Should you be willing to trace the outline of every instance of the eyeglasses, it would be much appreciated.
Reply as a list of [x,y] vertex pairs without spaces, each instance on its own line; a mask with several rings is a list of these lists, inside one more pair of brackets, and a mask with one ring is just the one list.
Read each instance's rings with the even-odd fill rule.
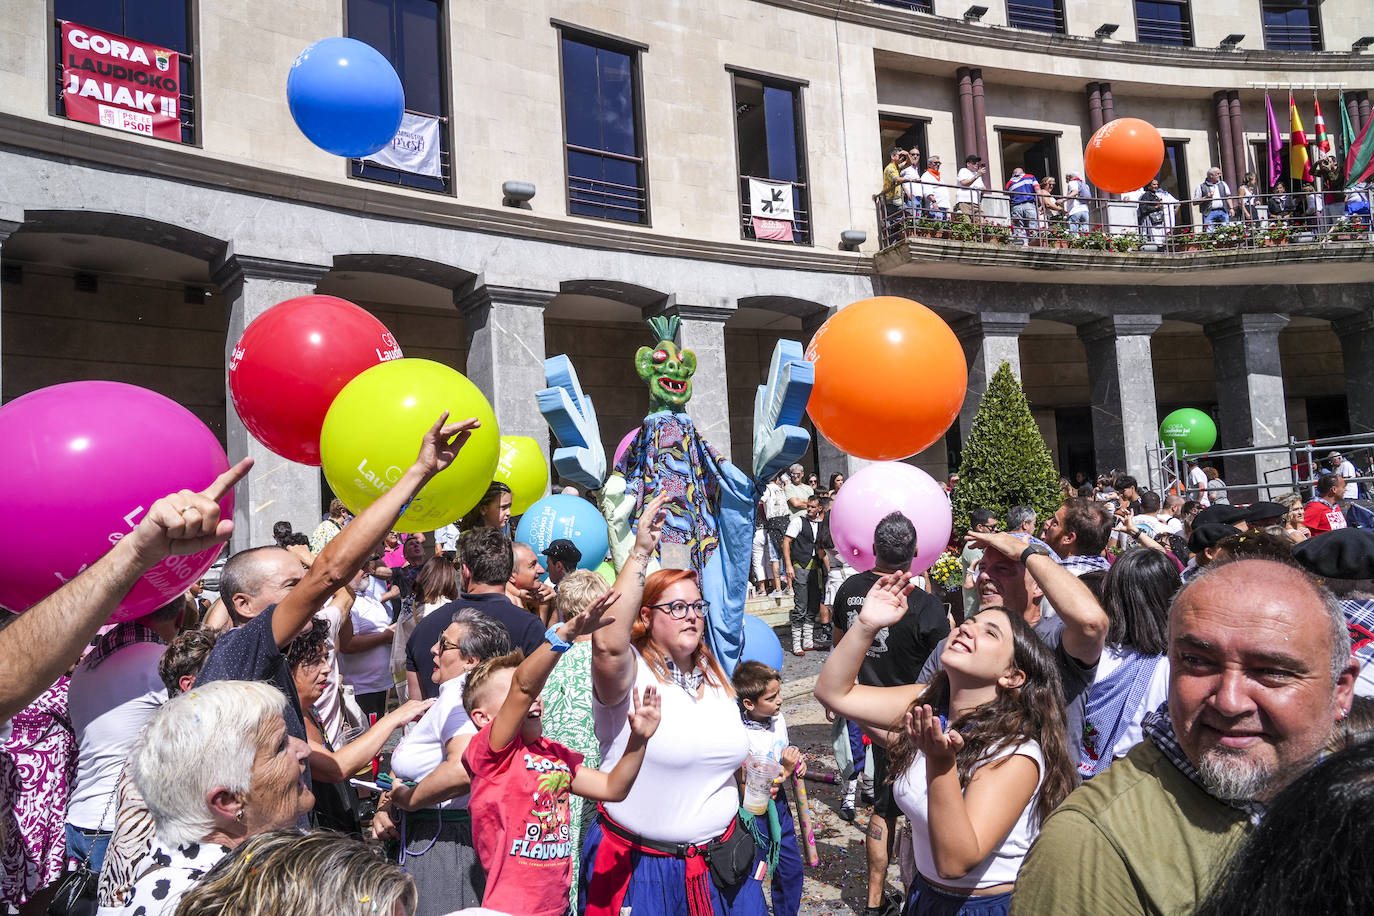
[[698,616],[704,618],[709,610],[710,604],[705,599],[690,603],[679,600],[668,603],[662,603],[648,606],[651,608],[663,610],[674,619],[682,620],[686,618],[689,610],[693,612]]
[[440,655],[452,649],[460,649],[459,644],[453,642],[449,642],[445,637],[441,635],[438,642]]

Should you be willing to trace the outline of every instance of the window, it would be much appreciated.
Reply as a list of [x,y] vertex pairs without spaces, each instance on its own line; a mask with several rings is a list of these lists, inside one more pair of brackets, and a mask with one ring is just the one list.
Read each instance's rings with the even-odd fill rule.
[[1062,0],[1007,0],[1007,10],[1008,24],[1013,27],[1060,34],[1064,34],[1066,30]]
[[933,0],[875,0],[881,5],[893,6],[913,11],[926,13],[930,14],[934,12],[933,7]]
[[1185,157],[1186,141],[1165,139],[1164,144],[1164,158],[1157,176],[1162,188],[1180,201],[1175,223],[1176,226],[1192,226],[1191,206],[1188,202],[1192,195],[1192,189],[1188,181],[1185,165]]
[[1189,0],[1136,0],[1135,7],[1137,41],[1145,43],[1180,46],[1191,46],[1193,41]]
[[567,184],[569,214],[648,225],[647,174],[643,148],[639,76],[639,48],[567,30],[562,34],[561,55]]
[[895,146],[907,151],[914,147],[920,150],[919,169],[924,170],[930,151],[927,144],[927,131],[928,121],[880,114],[879,119],[881,159],[879,167],[885,167],[890,160],[890,152]]
[[[178,52],[179,64],[178,85],[180,99],[178,106],[183,143],[195,143],[196,127],[190,0],[54,0],[55,30],[55,48],[62,48],[61,22],[69,21]],[[57,112],[58,116],[67,116],[62,96],[62,62],[58,53]]]
[[[1268,194],[1272,191],[1268,179],[1268,169],[1269,155],[1267,142],[1263,140],[1251,141],[1252,159],[1259,182],[1264,186],[1261,190],[1260,194]],[[1279,182],[1285,192],[1297,191],[1301,184],[1301,179],[1292,179],[1290,171],[1290,147],[1286,140],[1277,153],[1281,164]],[[1315,163],[1319,157],[1314,143],[1309,143],[1308,147],[1309,163]],[[1286,119],[1279,122],[1286,127]]]
[[773,239],[810,245],[809,198],[807,186],[802,99],[802,84],[752,73],[738,72],[733,74],[743,239],[758,238],[751,212],[749,178],[791,184],[793,216],[788,233],[792,237]]
[[1002,184],[1010,180],[1013,170],[1019,167],[1043,182],[1046,177],[1055,177],[1057,182],[1061,181],[1057,148],[1059,134],[1035,132],[1016,128],[998,128],[1003,173]]
[[1261,6],[1263,25],[1264,45],[1267,50],[1290,51],[1321,51],[1323,46],[1318,8],[1319,0],[1262,0]]
[[444,21],[438,0],[347,0],[347,35],[373,46],[393,65],[403,85],[408,126],[437,135],[439,151],[436,176],[382,165],[371,160],[350,160],[350,174],[354,177],[390,183],[423,190],[446,191],[451,187],[451,165],[446,98],[446,67],[443,47]]

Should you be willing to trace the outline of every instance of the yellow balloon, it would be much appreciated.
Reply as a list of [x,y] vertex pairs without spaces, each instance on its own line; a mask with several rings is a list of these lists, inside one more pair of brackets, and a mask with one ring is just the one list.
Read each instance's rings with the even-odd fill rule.
[[490,405],[477,386],[457,371],[435,361],[407,357],[370,367],[348,383],[333,401],[325,418],[321,435],[322,467],[329,485],[350,510],[358,514],[389,489],[415,461],[424,434],[447,409],[451,422],[476,416],[481,427],[474,431],[451,466],[434,476],[413,499],[393,528],[402,532],[423,532],[443,527],[472,509],[484,494],[495,471],[500,450],[498,425]]
[[547,463],[535,439],[525,436],[500,436],[500,454],[492,481],[505,483],[512,491],[511,515],[521,515],[545,495],[549,479]]

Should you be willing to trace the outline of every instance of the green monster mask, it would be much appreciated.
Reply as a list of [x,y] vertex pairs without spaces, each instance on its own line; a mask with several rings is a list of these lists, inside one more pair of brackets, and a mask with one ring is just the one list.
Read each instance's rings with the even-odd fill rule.
[[636,354],[635,362],[638,375],[648,385],[650,396],[649,414],[664,411],[681,412],[691,397],[692,391],[691,379],[697,367],[696,355],[690,350],[680,350],[673,340],[677,333],[679,320],[676,316],[669,317],[657,316],[647,322],[658,339],[656,347],[640,347]]

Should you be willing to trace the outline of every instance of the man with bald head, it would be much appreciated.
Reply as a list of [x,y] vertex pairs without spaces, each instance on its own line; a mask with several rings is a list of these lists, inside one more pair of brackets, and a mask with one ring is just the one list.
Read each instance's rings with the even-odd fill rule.
[[1348,713],[1358,670],[1340,607],[1328,592],[1304,571],[1272,560],[1237,560],[1206,570],[1176,595],[1169,613],[1170,688],[1167,704],[1144,719],[1145,740],[1111,768],[1078,789],[1048,817],[1019,874],[1012,906],[1012,914],[1146,914],[1191,912],[1208,891],[1213,877],[1260,818],[1272,797],[1319,759],[1334,724]]

